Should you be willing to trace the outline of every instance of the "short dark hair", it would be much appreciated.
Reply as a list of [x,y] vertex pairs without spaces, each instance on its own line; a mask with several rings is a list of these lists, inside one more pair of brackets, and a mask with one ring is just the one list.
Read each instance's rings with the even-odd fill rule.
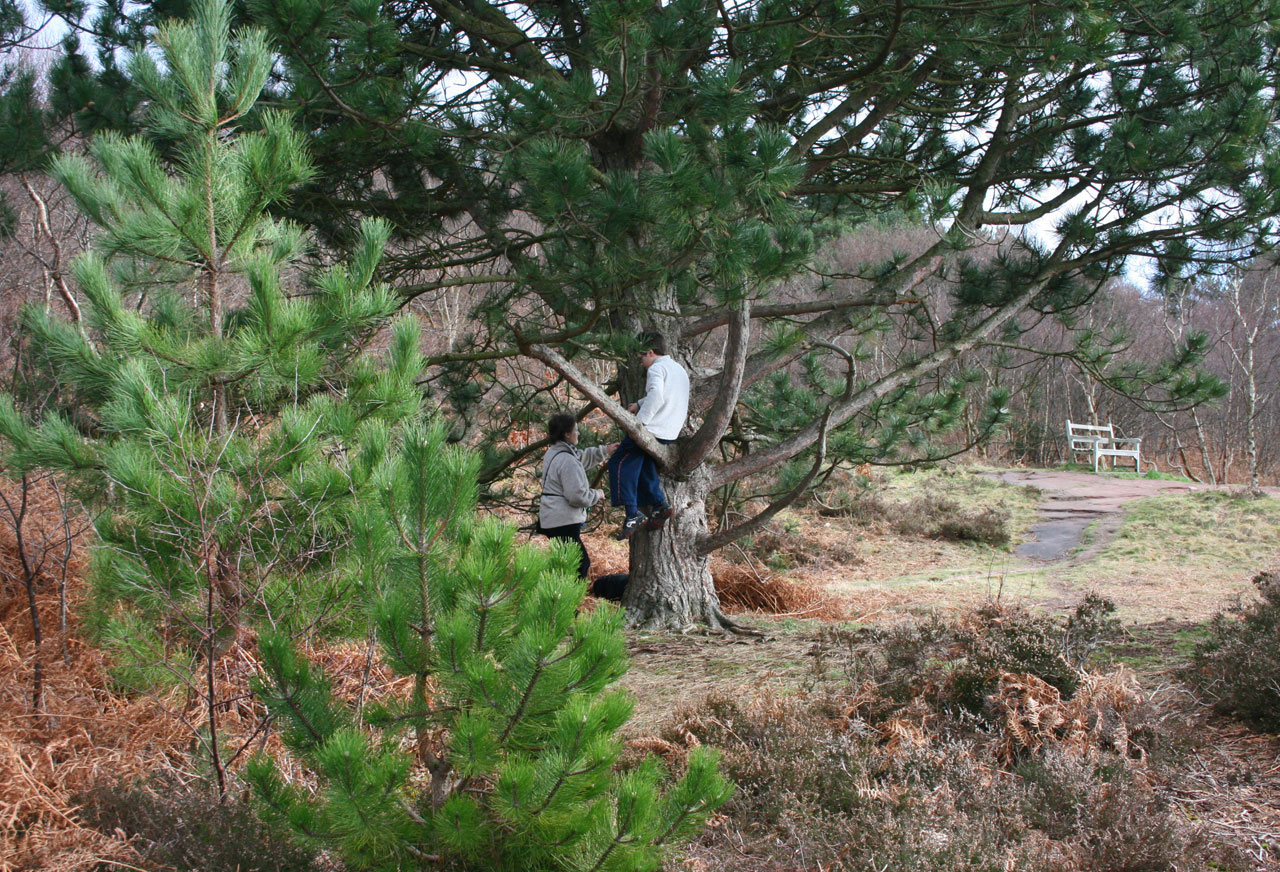
[[640,345],[640,354],[651,350],[660,355],[667,355],[666,343],[665,339],[661,333],[654,331],[647,331],[639,334],[637,338]]
[[568,413],[557,413],[548,420],[547,428],[549,441],[554,444],[564,440],[578,425],[576,417]]

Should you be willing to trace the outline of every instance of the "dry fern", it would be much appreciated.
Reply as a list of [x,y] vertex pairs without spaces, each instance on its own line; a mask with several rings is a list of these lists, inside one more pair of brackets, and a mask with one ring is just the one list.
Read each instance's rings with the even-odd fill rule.
[[1057,689],[1033,675],[1006,673],[1000,676],[998,689],[989,699],[1002,727],[994,752],[1004,763],[1010,763],[1024,753],[1039,754],[1048,746],[1093,759],[1104,750],[1140,760],[1145,758],[1145,751],[1130,741],[1130,719],[1142,703],[1136,680],[1131,672],[1122,666],[1114,672],[1105,674],[1086,673],[1072,698],[1065,702]]

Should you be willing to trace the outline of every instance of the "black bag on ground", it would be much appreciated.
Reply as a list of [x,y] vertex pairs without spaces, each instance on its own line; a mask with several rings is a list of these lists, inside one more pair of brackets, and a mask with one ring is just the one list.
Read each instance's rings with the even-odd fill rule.
[[591,587],[591,594],[596,597],[616,602],[621,601],[629,579],[629,573],[618,573],[597,577]]

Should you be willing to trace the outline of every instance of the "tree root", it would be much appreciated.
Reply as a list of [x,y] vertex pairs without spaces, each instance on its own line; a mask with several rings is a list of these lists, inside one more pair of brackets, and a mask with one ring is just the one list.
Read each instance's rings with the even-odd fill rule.
[[760,637],[765,635],[763,631],[757,629],[735,621],[724,614],[718,606],[713,604],[708,607],[704,616],[710,629],[721,634]]
[[629,628],[644,632],[675,631],[685,635],[697,632],[725,636],[739,636],[761,638],[767,635],[762,631],[734,620],[722,612],[718,605],[708,604],[703,610],[700,621],[686,624],[678,623],[674,620],[674,616],[651,612],[642,616],[628,616],[626,623]]

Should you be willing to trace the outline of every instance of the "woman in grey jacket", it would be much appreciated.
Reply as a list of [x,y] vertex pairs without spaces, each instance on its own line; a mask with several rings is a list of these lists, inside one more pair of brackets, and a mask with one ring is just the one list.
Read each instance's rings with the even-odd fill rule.
[[617,445],[598,446],[582,450],[578,449],[579,430],[574,415],[560,412],[548,420],[548,436],[551,443],[544,457],[541,482],[542,488],[539,511],[539,531],[548,538],[575,542],[580,550],[579,577],[587,579],[590,560],[580,535],[589,508],[604,498],[604,492],[589,486],[585,467],[605,462]]

